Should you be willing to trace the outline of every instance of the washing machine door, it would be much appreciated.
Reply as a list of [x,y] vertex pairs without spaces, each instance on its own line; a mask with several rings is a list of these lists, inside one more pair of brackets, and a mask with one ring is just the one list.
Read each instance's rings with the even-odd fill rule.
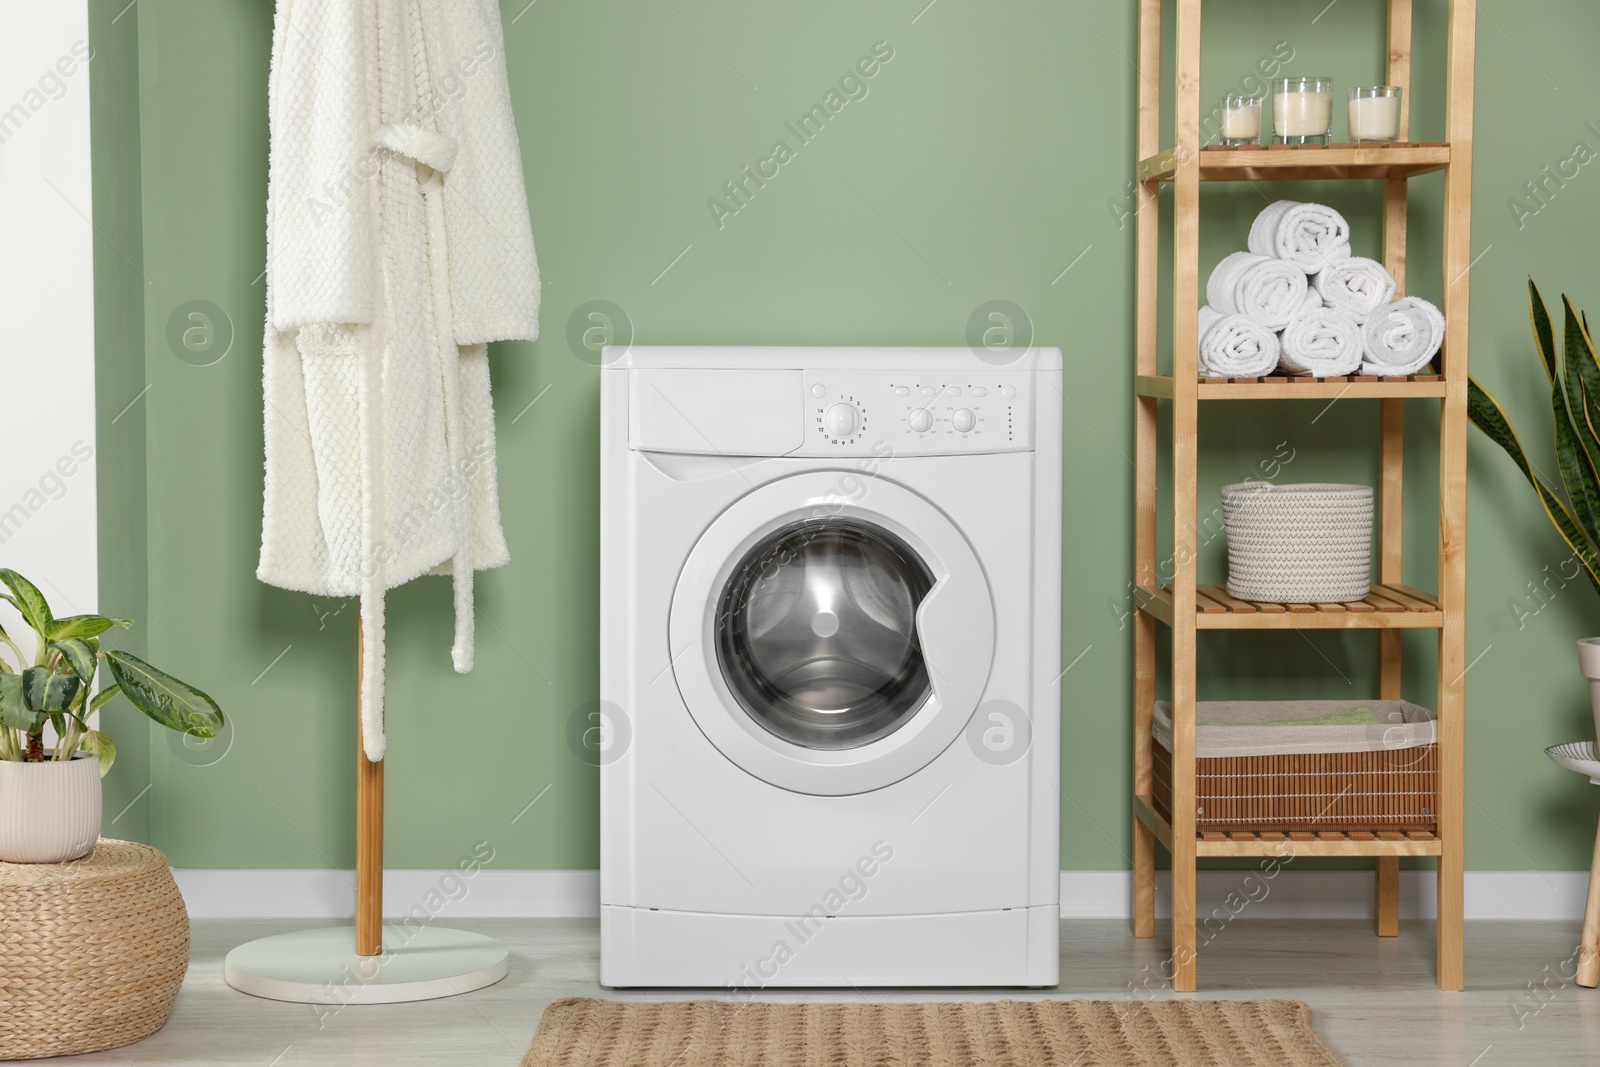
[[881,479],[837,471],[805,473],[762,486],[739,500],[713,522],[690,554],[675,590],[669,623],[674,676],[694,721],[723,755],[753,775],[784,788],[820,796],[860,793],[897,782],[930,763],[960,734],[984,692],[994,653],[994,608],[984,571],[964,536],[942,512],[916,493]]

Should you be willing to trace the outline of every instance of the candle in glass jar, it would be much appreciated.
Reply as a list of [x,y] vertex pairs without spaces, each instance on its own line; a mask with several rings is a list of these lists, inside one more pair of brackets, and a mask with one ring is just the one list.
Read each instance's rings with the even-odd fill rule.
[[1261,98],[1239,94],[1229,94],[1223,98],[1220,109],[1221,122],[1220,131],[1221,143],[1227,145],[1259,144],[1261,129]]
[[1348,96],[1349,139],[1353,142],[1390,142],[1399,139],[1401,110],[1401,88],[1392,86],[1376,86],[1372,87],[1351,89]]
[[1273,122],[1275,139],[1280,143],[1302,143],[1310,141],[1325,141],[1331,132],[1333,92],[1331,80],[1322,78],[1287,78],[1278,80],[1275,87]]

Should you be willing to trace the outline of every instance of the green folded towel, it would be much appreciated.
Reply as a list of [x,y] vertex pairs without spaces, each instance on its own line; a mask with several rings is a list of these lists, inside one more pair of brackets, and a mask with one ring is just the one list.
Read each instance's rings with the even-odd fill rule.
[[1256,727],[1325,726],[1358,726],[1383,725],[1384,721],[1371,708],[1364,706],[1360,706],[1350,709],[1307,719],[1295,719],[1271,721],[1259,723],[1221,722],[1200,722],[1201,726],[1252,726]]

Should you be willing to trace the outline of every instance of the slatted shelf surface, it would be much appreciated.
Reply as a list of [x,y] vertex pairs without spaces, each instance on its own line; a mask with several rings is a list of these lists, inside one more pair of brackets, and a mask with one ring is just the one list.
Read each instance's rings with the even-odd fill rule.
[[[1434,374],[1383,377],[1365,375],[1318,377],[1278,375],[1263,377],[1197,378],[1197,399],[1204,400],[1358,399],[1366,398],[1441,398],[1447,395],[1451,386],[1443,376]],[[1136,377],[1135,390],[1139,396],[1173,399],[1175,392],[1174,379],[1168,374]]]
[[[1304,831],[1202,832],[1196,834],[1196,855],[1201,856],[1269,856],[1281,859],[1319,856],[1438,856],[1441,851],[1441,841],[1435,833],[1428,831],[1401,831],[1374,829],[1342,831]],[[1172,842],[1171,825],[1156,810],[1149,795],[1135,795],[1133,807],[1136,817],[1147,826],[1159,841],[1170,850]]]
[[1282,858],[1303,856],[1438,855],[1440,845],[1438,837],[1430,831],[1263,831],[1252,832],[1208,832],[1197,834],[1197,855],[1208,856],[1271,855]]
[[[1222,585],[1208,584],[1196,586],[1196,627],[1204,629],[1304,628],[1308,629],[1387,628],[1437,628],[1443,625],[1443,614],[1436,596],[1401,583],[1382,583],[1371,585],[1369,594],[1360,600],[1338,603],[1255,602],[1233,598]],[[1171,586],[1136,590],[1136,606],[1171,626],[1173,614]]]
[[1235,384],[1283,384],[1301,386],[1311,384],[1382,383],[1431,383],[1444,381],[1441,375],[1418,375],[1392,376],[1360,375],[1317,377],[1293,375],[1283,375],[1259,377],[1200,377],[1197,382],[1202,386],[1222,383]]
[[[1383,145],[1358,145],[1347,143],[1316,145],[1211,146],[1199,150],[1199,171],[1200,181],[1249,181],[1407,178],[1443,169],[1450,162],[1450,146],[1443,142],[1399,142]],[[1138,162],[1139,181],[1172,181],[1176,173],[1180,150],[1170,148]]]

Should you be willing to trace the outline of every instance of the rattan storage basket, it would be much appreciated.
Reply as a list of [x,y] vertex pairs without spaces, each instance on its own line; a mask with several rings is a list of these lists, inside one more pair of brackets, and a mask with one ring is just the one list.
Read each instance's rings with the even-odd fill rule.
[[1369,594],[1374,494],[1370,486],[1329,483],[1277,484],[1256,481],[1231,484],[1221,490],[1228,555],[1227,593],[1240,600],[1291,603],[1343,602],[1359,600]]
[[[1406,701],[1287,701],[1283,702],[1199,702],[1196,711],[1196,826],[1199,831],[1435,831],[1437,826],[1437,731],[1433,713]],[[1171,820],[1172,774],[1171,706],[1158,701],[1153,713],[1153,806],[1162,817]],[[1370,708],[1382,722],[1376,726],[1261,725],[1320,717],[1361,707]]]
[[189,923],[184,903],[162,853],[145,845],[102,838],[88,857],[61,864],[0,864],[0,1059],[11,1060],[83,1053],[128,1045],[159,1030],[170,1014],[189,961]]

